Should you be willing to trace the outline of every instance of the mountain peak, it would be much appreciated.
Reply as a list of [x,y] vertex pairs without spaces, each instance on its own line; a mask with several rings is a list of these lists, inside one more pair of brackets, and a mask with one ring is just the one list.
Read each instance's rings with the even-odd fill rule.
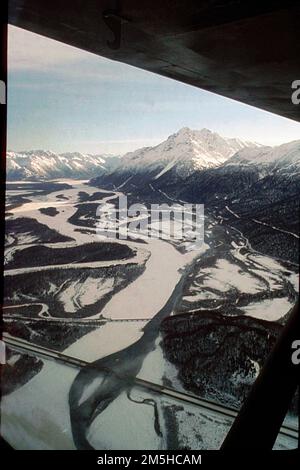
[[203,129],[199,130],[199,134],[204,135],[209,135],[216,134],[216,133],[207,128],[201,128]]
[[185,126],[185,127],[180,128],[177,132],[169,136],[170,137],[176,136],[187,137],[191,137],[195,135],[196,134],[199,136],[206,136],[213,135],[213,134],[217,135],[219,134],[213,133],[214,132],[207,128],[202,128],[201,130],[197,130],[189,128],[190,127]]
[[175,173],[179,176],[184,178],[195,171],[218,166],[222,164],[239,150],[252,145],[237,139],[230,139],[223,137],[207,128],[199,130],[193,130],[188,127],[184,127],[172,134],[164,141],[154,147],[143,148],[127,154],[121,159],[118,171],[139,174],[149,171],[157,179],[169,172]]
[[181,134],[191,132],[191,129],[188,127],[187,126],[180,128],[177,132],[177,134]]
[[176,132],[170,135],[169,135],[167,140],[176,138],[180,137],[181,138],[188,138],[191,134],[193,131],[188,127],[182,127]]

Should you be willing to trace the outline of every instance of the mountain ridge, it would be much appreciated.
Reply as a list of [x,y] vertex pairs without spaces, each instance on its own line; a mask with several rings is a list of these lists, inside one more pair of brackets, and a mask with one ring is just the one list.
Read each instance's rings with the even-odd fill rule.
[[97,155],[85,154],[78,152],[70,152],[58,154],[52,151],[39,149],[26,151],[16,152],[9,150],[7,153],[7,180],[11,181],[21,179],[41,179],[68,178],[89,179],[96,174],[100,175],[113,170],[119,157],[105,154]]
[[18,152],[7,151],[7,180],[23,179],[84,178],[93,179],[97,184],[101,181],[105,186],[128,188],[151,182],[161,185],[170,184],[174,182],[186,181],[207,170],[221,168],[220,173],[236,171],[233,167],[248,167],[247,171],[252,172],[256,168],[260,171],[261,176],[276,170],[298,173],[300,169],[300,140],[294,141],[273,147],[239,139],[224,137],[208,129],[192,130],[187,127],[183,127],[162,142],[152,147],[144,147],[127,153],[122,157],[105,154],[93,154],[74,152],[56,153],[50,150],[30,150]]

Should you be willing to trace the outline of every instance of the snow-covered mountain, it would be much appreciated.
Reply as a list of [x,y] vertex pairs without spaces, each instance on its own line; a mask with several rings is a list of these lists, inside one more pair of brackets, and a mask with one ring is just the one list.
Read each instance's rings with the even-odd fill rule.
[[[255,180],[274,173],[288,176],[300,173],[300,140],[274,147],[264,146],[255,143],[233,138],[227,138],[207,129],[193,130],[186,127],[169,136],[164,142],[152,147],[147,147],[128,153],[122,158],[105,155],[97,155],[83,154],[78,152],[58,154],[50,151],[40,150],[20,152],[8,151],[7,156],[7,180],[26,179],[82,178],[92,178],[94,183],[113,188],[121,188],[125,191],[134,188],[147,188],[150,184],[157,188],[164,189],[173,185],[177,186],[176,192],[200,188],[200,182],[208,175],[215,175],[219,178],[210,189],[223,185],[223,191],[234,190],[235,186],[248,179]],[[240,181],[236,180],[239,171]]]
[[127,154],[121,158],[104,155],[98,155],[82,154],[77,152],[58,154],[51,151],[41,150],[18,152],[8,151],[7,156],[7,176],[8,180],[25,179],[46,179],[68,177],[76,178],[107,177],[115,186],[119,186],[129,178],[142,176],[154,181],[159,180],[167,174],[174,177],[185,178],[197,171],[220,166],[238,151],[248,148],[256,148],[258,144],[242,141],[238,139],[222,137],[218,134],[207,129],[193,130],[186,127],[169,136],[164,142],[156,146],[143,148]]
[[197,170],[219,166],[239,150],[249,147],[254,147],[257,145],[249,142],[244,142],[238,139],[230,139],[222,137],[218,134],[207,129],[197,130],[192,130],[186,127],[168,137],[165,141],[154,147],[143,148],[127,154],[122,158],[118,171],[130,171],[138,173],[148,171],[152,173],[156,172],[154,179],[158,179],[163,175],[172,169],[185,176]]
[[90,178],[96,175],[100,175],[114,170],[118,161],[118,157],[114,157],[109,155],[94,155],[78,153],[79,152],[58,154],[51,151],[41,150],[34,150],[30,151],[18,152],[7,151],[7,180],[30,179],[74,178]]
[[279,200],[285,196],[293,195],[297,193],[297,186],[299,193],[300,175],[300,140],[298,140],[273,147],[267,146],[263,146],[243,148],[238,151],[221,165],[214,168],[209,168],[200,172],[193,174],[185,180],[185,184],[181,188],[177,188],[170,181],[169,188],[170,192],[174,187],[177,197],[186,198],[199,199],[206,203],[215,199],[223,198],[228,199],[232,196],[233,199],[246,197],[246,191],[248,194],[247,198],[252,198],[251,192],[256,196],[267,197],[271,200]]
[[300,181],[300,140],[295,141],[272,147],[250,142],[245,142],[238,139],[228,139],[206,129],[195,131],[184,128],[172,135],[164,142],[155,147],[138,150],[123,157],[115,171],[98,179],[99,184],[108,182],[116,187],[121,187],[123,191],[132,191],[143,195],[154,190],[166,192],[174,199],[191,200],[198,200],[205,203],[216,198],[240,197],[240,191],[258,191],[262,198],[266,193],[272,200],[279,199],[288,194],[295,194],[296,188]]
[[143,185],[150,182],[155,182],[158,184],[165,184],[166,179],[174,181],[185,179],[192,175],[205,169],[219,167],[238,151],[247,148],[257,148],[259,144],[243,141],[239,139],[222,137],[218,134],[207,129],[194,130],[184,127],[177,132],[169,136],[166,140],[154,147],[147,147],[128,153],[120,159],[119,166],[111,173],[97,179],[96,182],[101,182],[112,186],[121,188],[129,186]]
[[245,148],[240,150],[231,158],[227,161],[226,165],[236,165],[243,166],[247,165],[255,166],[258,168],[267,168],[269,172],[276,169],[281,171],[285,169],[289,171],[293,169],[298,172],[300,172],[300,140],[297,140],[274,147],[266,146],[255,148]]

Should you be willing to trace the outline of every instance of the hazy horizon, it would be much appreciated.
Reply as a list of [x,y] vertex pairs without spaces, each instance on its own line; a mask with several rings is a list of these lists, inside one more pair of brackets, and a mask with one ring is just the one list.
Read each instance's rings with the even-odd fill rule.
[[[171,135],[176,133],[183,128],[182,128],[173,132],[168,136],[161,141],[156,144],[141,147],[139,146],[127,152],[122,153],[118,153],[104,152],[100,153],[80,152],[76,149],[66,151],[62,152],[58,152],[50,148],[30,148],[26,149],[22,148],[18,149],[12,148],[8,148],[8,152],[22,153],[23,152],[32,152],[45,151],[52,152],[56,154],[66,154],[70,153],[71,154],[76,153],[94,155],[102,155],[114,157],[123,157],[128,153],[132,152],[148,147],[154,147],[160,145],[164,141]],[[212,133],[216,133],[222,137],[228,139],[235,138],[239,139],[239,137],[233,136],[223,135],[218,133],[213,129],[209,129]],[[274,147],[286,143],[292,142],[293,141],[288,141],[281,144],[277,144],[273,145]],[[261,142],[251,141],[252,143],[261,144]],[[204,129],[206,128],[200,129],[189,129],[195,131]],[[300,140],[300,138],[293,140]],[[270,143],[269,146],[273,146]],[[245,140],[244,138],[240,140]],[[269,144],[264,144],[267,145]]]

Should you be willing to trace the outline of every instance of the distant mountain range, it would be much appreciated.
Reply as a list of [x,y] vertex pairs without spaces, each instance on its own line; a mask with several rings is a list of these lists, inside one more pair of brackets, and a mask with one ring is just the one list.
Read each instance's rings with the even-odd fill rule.
[[18,152],[7,151],[7,180],[34,180],[62,178],[76,178],[81,179],[85,178],[89,179],[93,176],[113,171],[118,163],[118,157],[107,155],[94,155],[78,153],[79,152],[58,154],[51,151],[41,150],[34,150],[30,151]]
[[233,138],[226,138],[207,129],[197,130],[183,128],[171,135],[162,143],[153,147],[145,147],[128,153],[121,158],[116,156],[102,154],[94,155],[75,152],[58,154],[48,150],[34,150],[21,152],[7,151],[7,180],[24,179],[85,178],[95,178],[99,177],[101,182],[116,187],[127,187],[144,186],[145,182],[153,182],[157,186],[173,183],[179,181],[192,181],[205,171],[214,170],[211,174],[228,174],[244,170],[247,174],[254,173],[260,178],[274,172],[289,175],[295,175],[299,173],[300,163],[300,140],[274,147],[264,146],[256,143]]
[[7,155],[7,176],[8,180],[28,179],[78,178],[100,176],[112,174],[115,181],[118,177],[122,179],[125,174],[134,175],[148,174],[150,178],[158,179],[168,172],[175,173],[183,177],[191,175],[194,171],[218,166],[222,164],[238,151],[245,148],[257,148],[258,144],[223,137],[206,129],[198,130],[191,130],[187,128],[183,128],[173,135],[169,136],[167,140],[154,147],[147,147],[128,153],[122,158],[109,155],[98,155],[84,154],[76,152],[59,154],[45,150],[35,150],[19,152],[9,151]]

